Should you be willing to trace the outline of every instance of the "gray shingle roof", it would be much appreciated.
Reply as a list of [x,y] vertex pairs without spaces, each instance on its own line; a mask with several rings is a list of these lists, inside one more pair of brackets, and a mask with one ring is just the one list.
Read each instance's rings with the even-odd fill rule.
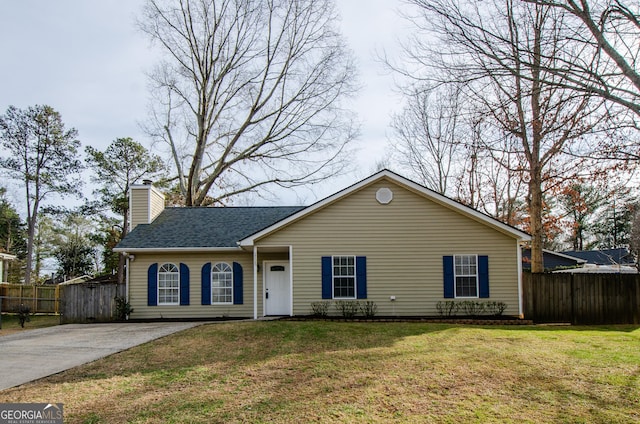
[[620,264],[624,265],[628,264],[632,265],[634,262],[633,258],[627,248],[616,248],[614,249],[609,249],[585,251],[565,251],[564,254],[586,260],[589,264],[604,265],[616,265]]
[[151,224],[140,224],[115,247],[125,249],[150,248],[187,248],[236,247],[238,241],[263,229],[305,208],[303,207],[178,207],[165,209]]

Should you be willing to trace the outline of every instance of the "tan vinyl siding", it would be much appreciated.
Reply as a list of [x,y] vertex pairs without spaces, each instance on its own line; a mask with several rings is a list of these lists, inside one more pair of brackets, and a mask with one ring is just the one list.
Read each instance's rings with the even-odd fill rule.
[[130,191],[130,230],[132,230],[139,224],[149,224],[149,189],[146,187],[132,187]]
[[[310,303],[321,300],[321,256],[346,255],[367,256],[368,299],[377,302],[378,315],[399,315],[412,316],[437,315],[436,303],[443,300],[443,280],[442,259],[444,255],[467,254],[488,255],[489,262],[490,300],[507,302],[506,314],[518,315],[518,286],[517,241],[512,237],[424,197],[388,180],[380,180],[280,230],[257,241],[255,245],[293,245],[294,315],[310,314]],[[382,205],[375,200],[375,192],[382,187],[390,187],[395,195],[390,204]],[[390,302],[390,296],[396,296],[396,301]]]
[[158,191],[154,188],[152,188],[149,193],[150,199],[150,222],[154,220],[164,209],[165,203],[164,195]]
[[164,209],[165,198],[163,194],[154,187],[150,185],[137,185],[131,187],[130,194],[130,231],[140,224],[148,224],[154,220]]
[[[134,311],[131,315],[131,319],[150,319],[167,318],[176,319],[199,318],[240,317],[253,317],[253,279],[252,254],[241,251],[228,253],[177,253],[150,254],[136,253],[134,261],[130,263],[130,271],[129,300]],[[167,262],[174,263],[177,267],[181,262],[189,266],[190,276],[190,300],[189,305],[164,306],[147,306],[147,275],[149,266],[154,263],[162,264]],[[207,263],[226,262],[230,265],[234,262],[241,263],[243,270],[243,305],[201,305],[201,274],[202,266]]]

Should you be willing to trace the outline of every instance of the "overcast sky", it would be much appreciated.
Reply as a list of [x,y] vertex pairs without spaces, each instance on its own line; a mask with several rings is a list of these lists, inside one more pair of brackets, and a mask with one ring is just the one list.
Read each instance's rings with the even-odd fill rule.
[[[131,137],[149,148],[150,140],[139,128],[139,122],[145,120],[149,96],[145,72],[151,69],[155,59],[148,41],[135,27],[134,22],[144,0],[104,0],[98,1],[76,0],[21,0],[17,1],[0,1],[0,113],[4,114],[10,104],[22,109],[37,104],[48,104],[61,113],[63,121],[67,126],[77,128],[83,146],[90,145],[103,150],[117,137]],[[404,24],[395,11],[400,5],[399,0],[336,0],[342,19],[343,32],[358,61],[362,92],[355,102],[358,115],[362,123],[362,134],[358,142],[357,171],[340,179],[294,196],[283,193],[284,203],[301,202],[310,203],[369,175],[377,161],[384,158],[391,112],[399,108],[399,97],[393,93],[393,79],[374,58],[376,50],[393,50]]]

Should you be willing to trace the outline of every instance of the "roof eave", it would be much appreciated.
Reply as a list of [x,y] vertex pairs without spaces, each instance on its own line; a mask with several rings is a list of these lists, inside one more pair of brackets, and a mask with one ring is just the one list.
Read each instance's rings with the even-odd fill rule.
[[211,252],[236,252],[243,249],[239,246],[235,247],[174,247],[152,248],[114,248],[113,251],[120,253],[175,253],[173,252],[186,253]]

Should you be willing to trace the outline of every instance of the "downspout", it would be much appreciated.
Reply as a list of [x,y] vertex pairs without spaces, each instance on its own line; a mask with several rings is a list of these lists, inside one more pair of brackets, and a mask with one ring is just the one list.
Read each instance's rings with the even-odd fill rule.
[[516,243],[517,251],[517,265],[518,287],[518,304],[519,316],[521,319],[524,318],[523,309],[523,297],[522,274],[522,253],[521,242],[519,239]]
[[258,297],[257,290],[258,286],[257,281],[257,252],[258,248],[254,244],[253,249],[253,307],[254,311],[253,315],[253,319],[257,321],[258,315]]
[[126,265],[125,282],[125,292],[126,302],[128,303],[130,302],[129,289],[130,268],[130,257],[127,253],[126,258],[126,262],[125,267]]

